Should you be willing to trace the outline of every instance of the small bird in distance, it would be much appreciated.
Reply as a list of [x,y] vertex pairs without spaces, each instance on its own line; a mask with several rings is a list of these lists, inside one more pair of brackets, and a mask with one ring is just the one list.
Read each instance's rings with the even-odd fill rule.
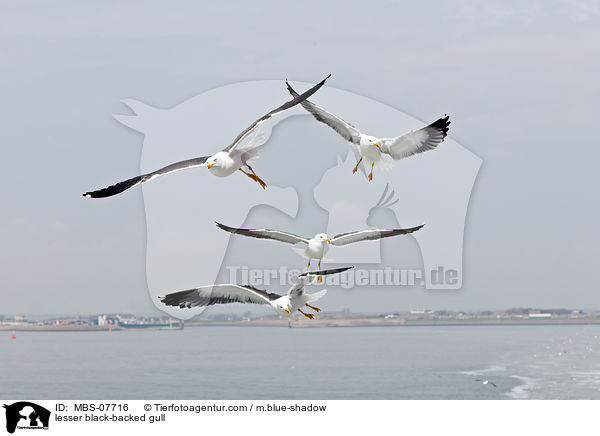
[[480,379],[475,379],[475,381],[480,382],[484,385],[490,385],[496,388],[497,386],[496,384],[488,380]]

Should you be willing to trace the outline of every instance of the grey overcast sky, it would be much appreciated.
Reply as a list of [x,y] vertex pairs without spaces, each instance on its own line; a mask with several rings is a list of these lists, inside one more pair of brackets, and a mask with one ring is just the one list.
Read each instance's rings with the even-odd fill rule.
[[[598,277],[600,209],[598,205],[600,146],[597,136],[600,65],[600,4],[594,0],[537,1],[369,2],[354,6],[347,2],[253,2],[231,6],[224,2],[0,1],[0,96],[2,158],[0,162],[1,200],[0,314],[147,312],[155,310],[148,296],[145,274],[145,215],[140,188],[112,201],[95,202],[81,197],[84,191],[138,172],[143,137],[114,121],[111,114],[128,112],[119,101],[130,96],[159,107],[171,107],[206,90],[240,81],[287,78],[311,83],[332,72],[329,85],[380,101],[425,122],[447,112],[452,117],[451,137],[484,159],[469,206],[465,236],[463,290],[444,293],[415,290],[393,300],[390,311],[419,307],[469,309],[526,306],[600,308]],[[356,297],[346,305],[357,311],[363,307]],[[330,308],[345,304],[332,298]]]

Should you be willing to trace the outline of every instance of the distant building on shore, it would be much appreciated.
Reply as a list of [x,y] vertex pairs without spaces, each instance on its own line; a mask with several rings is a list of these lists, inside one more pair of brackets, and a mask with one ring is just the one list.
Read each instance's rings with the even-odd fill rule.
[[530,319],[531,318],[551,318],[552,316],[552,314],[547,312],[542,312],[538,310],[531,310],[528,315]]

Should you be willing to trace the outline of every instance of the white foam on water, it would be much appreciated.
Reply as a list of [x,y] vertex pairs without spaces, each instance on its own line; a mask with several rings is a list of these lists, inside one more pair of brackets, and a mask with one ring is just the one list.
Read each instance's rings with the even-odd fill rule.
[[485,374],[504,372],[506,371],[506,367],[502,365],[490,365],[489,367],[481,369],[463,371],[459,371],[459,374],[467,375],[472,376],[481,376]]
[[510,376],[523,382],[522,384],[516,386],[510,391],[505,394],[509,397],[515,399],[528,399],[530,396],[531,389],[537,384],[537,380],[533,378],[523,376],[515,375]]

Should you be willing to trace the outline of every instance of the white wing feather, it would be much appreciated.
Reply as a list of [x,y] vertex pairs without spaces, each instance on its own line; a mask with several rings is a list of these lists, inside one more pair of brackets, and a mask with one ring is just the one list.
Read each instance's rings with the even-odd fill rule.
[[433,123],[425,127],[402,135],[395,138],[382,138],[380,145],[381,152],[389,154],[393,158],[397,160],[416,154],[431,150],[437,147],[443,141],[447,134],[450,122],[448,115],[437,120]]
[[318,89],[322,87],[325,82],[331,75],[328,75],[327,77],[304,93],[296,96],[291,100],[274,109],[255,121],[238,135],[231,144],[222,150],[223,151],[231,153],[234,149],[260,125],[273,116],[285,110],[294,106],[314,94]]
[[294,234],[272,229],[253,229],[235,228],[216,222],[216,225],[223,230],[232,233],[260,239],[271,239],[291,244],[308,243],[308,239],[299,236]]
[[331,245],[337,246],[341,246],[357,242],[368,240],[377,240],[389,237],[407,234],[414,232],[422,228],[424,226],[422,225],[405,229],[370,229],[359,231],[346,233],[334,236],[331,240]]
[[[345,139],[355,144],[359,144],[361,135],[360,131],[353,126],[347,123],[335,115],[307,100],[305,100],[299,103],[303,108],[313,115],[316,120],[327,125],[339,134]],[[286,84],[290,93],[296,98],[299,94],[292,88],[286,80]]]

